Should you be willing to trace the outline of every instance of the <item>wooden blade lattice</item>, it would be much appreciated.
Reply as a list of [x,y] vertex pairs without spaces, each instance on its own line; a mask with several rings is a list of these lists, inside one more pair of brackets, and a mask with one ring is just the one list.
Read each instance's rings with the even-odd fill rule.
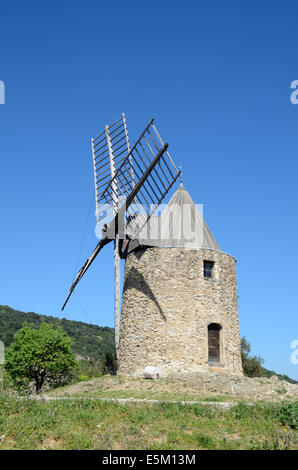
[[[120,118],[112,124],[106,127],[104,131],[95,138],[91,140],[95,183],[96,207],[96,217],[98,222],[103,218],[102,214],[104,201],[101,195],[117,170],[122,164],[130,150],[130,146],[125,115],[124,112]],[[118,204],[118,198],[115,194],[111,205],[107,207],[109,214],[114,213],[115,215],[115,210],[113,211]]]
[[[155,127],[152,119],[126,157],[122,161],[114,175],[103,190],[97,194],[99,208],[104,201],[109,210],[104,214],[100,215],[98,211],[98,221],[113,215],[112,220],[106,226],[101,239],[93,252],[80,270],[70,289],[68,296],[61,310],[63,310],[76,285],[83,276],[103,247],[113,239],[125,225],[129,224],[130,232],[136,236],[146,223],[169,191],[181,173],[176,167],[167,150],[169,144],[164,144]],[[125,231],[122,236],[126,236]]]
[[[114,176],[108,184],[101,194],[101,201],[110,209],[101,215],[102,219],[111,215],[114,205],[115,197],[119,198],[119,208],[126,203],[124,227],[128,224],[130,235],[136,236],[162,201],[177,179],[180,174],[175,165],[156,128],[152,119],[119,167],[116,171]],[[161,152],[163,152],[157,163],[139,189],[138,193],[135,196],[134,189],[138,186],[144,175],[156,157]],[[127,201],[133,195],[133,200],[127,205]],[[119,238],[123,238],[122,233]]]

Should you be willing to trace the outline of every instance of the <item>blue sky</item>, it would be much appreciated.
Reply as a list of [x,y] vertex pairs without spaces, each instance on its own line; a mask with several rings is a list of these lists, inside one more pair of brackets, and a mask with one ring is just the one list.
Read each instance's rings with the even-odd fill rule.
[[204,216],[221,248],[237,258],[240,330],[252,344],[252,352],[265,358],[265,366],[298,378],[298,366],[290,363],[290,342],[298,338],[297,268],[298,264],[297,181],[298,107],[290,102],[290,83],[298,78],[298,6],[296,1],[183,1],[113,1],[49,1],[2,1],[0,20],[0,78],[6,85],[6,104],[0,106],[1,206],[1,236],[0,303],[17,309],[113,326],[113,278],[112,247],[108,246],[87,273],[64,312],[60,308],[76,271],[90,254],[96,243],[90,139],[124,111],[127,116],[129,133],[132,141],[153,116],[176,163],[183,165],[184,183],[195,202],[204,204]]

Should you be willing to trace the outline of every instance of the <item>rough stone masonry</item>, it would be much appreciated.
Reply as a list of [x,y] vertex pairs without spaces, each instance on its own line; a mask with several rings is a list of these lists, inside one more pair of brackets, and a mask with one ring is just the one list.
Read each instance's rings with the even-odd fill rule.
[[[159,368],[164,377],[172,374],[204,371],[223,372],[242,375],[241,353],[238,314],[235,258],[228,254],[214,249],[196,249],[153,247],[144,247],[130,253],[126,259],[121,316],[118,373],[124,375],[142,375],[144,367],[149,365]],[[208,328],[211,323],[219,326],[219,357],[217,363],[210,362]],[[213,261],[213,278],[204,278],[204,261]]]

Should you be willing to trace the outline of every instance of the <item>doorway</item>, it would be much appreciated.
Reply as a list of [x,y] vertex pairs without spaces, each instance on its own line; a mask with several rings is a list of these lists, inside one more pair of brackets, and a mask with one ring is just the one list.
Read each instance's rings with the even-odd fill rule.
[[208,325],[208,363],[211,364],[219,364],[220,360],[220,335],[221,325],[220,325],[216,323],[212,323]]

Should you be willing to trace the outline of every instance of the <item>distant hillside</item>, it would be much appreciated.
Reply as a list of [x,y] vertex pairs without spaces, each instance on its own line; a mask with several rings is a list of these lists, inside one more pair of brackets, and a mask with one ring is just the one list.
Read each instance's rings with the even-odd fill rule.
[[[56,318],[56,317],[41,315],[30,312],[27,313],[15,310],[7,306],[0,306],[0,338],[4,343],[6,348],[10,345],[17,330],[21,328],[24,322],[31,323],[38,327],[43,322],[50,323],[56,327],[61,326],[66,333],[74,339],[74,351],[79,357],[82,363],[83,371],[91,373],[101,369],[101,366],[108,352],[112,357],[114,353],[114,329],[109,327],[102,327],[95,325],[82,322]],[[298,383],[297,381],[290,378],[286,375],[277,374],[273,371],[262,368],[264,376],[269,378],[273,375],[277,375],[281,380],[285,380],[292,383]]]
[[297,384],[298,382],[298,381],[289,377],[288,375],[284,374],[279,374],[274,371],[270,370],[267,369],[262,367],[263,372],[265,377],[269,378],[275,375],[281,380],[284,380],[288,382],[293,384]]
[[73,350],[80,358],[93,363],[98,363],[103,361],[107,353],[114,353],[114,329],[109,327],[102,327],[95,325],[82,322],[56,318],[56,317],[41,315],[30,312],[27,313],[15,310],[7,306],[0,306],[0,338],[4,343],[6,348],[10,345],[17,330],[21,328],[25,321],[38,327],[42,322],[51,323],[54,327],[61,326],[66,333],[74,340],[74,345]]

